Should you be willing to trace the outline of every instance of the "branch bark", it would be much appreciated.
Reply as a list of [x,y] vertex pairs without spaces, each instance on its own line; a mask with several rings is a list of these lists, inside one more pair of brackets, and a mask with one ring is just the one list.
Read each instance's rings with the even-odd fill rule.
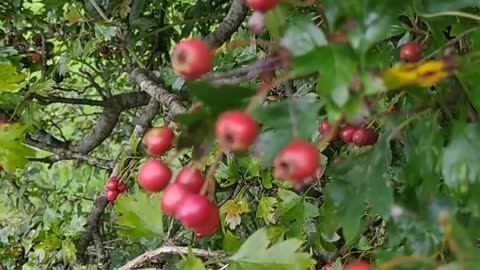
[[[126,270],[137,269],[143,265],[146,262],[159,257],[163,255],[172,254],[188,254],[189,250],[189,247],[168,246],[164,246],[157,249],[150,251],[146,252],[132,260],[123,266],[118,269],[121,270]],[[196,256],[206,258],[219,259],[225,257],[224,253],[217,251],[211,251],[200,249],[192,249],[192,253]]]
[[230,8],[226,16],[222,22],[216,30],[208,35],[205,40],[211,48],[217,48],[219,47],[228,40],[229,40],[233,33],[239,28],[241,24],[244,20],[247,14],[248,10],[244,0],[233,0]]
[[47,105],[57,103],[68,104],[81,105],[100,106],[104,106],[105,102],[100,100],[82,99],[72,98],[68,98],[50,95],[46,96],[43,96],[35,93],[31,93],[31,97],[36,99],[38,100],[40,104]]

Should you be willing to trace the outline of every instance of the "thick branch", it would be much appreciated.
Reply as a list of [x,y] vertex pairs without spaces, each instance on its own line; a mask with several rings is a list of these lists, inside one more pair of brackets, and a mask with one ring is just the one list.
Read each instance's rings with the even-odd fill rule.
[[104,106],[105,102],[100,100],[82,99],[72,98],[68,98],[50,95],[48,96],[43,96],[32,92],[31,97],[32,97],[38,100],[41,104],[46,105],[57,103],[68,104],[82,105],[99,106]]
[[248,10],[244,0],[233,0],[230,8],[226,16],[222,22],[216,30],[208,35],[204,40],[209,44],[211,48],[217,48],[219,47],[228,40],[229,40],[233,33],[238,29],[245,18]]
[[162,105],[168,108],[170,116],[178,114],[183,113],[187,110],[186,109],[177,96],[171,93],[164,88],[163,85],[159,84],[147,70],[143,69],[134,69],[130,75],[130,79],[136,83],[140,88],[158,101]]
[[[186,247],[168,246],[164,246],[155,250],[149,251],[137,257],[129,262],[123,266],[118,269],[120,270],[124,270],[137,269],[143,265],[146,262],[159,257],[163,255],[172,254],[188,254],[190,248]],[[192,249],[192,253],[196,256],[206,258],[218,259],[222,258],[226,255],[218,251],[211,251],[199,249]]]

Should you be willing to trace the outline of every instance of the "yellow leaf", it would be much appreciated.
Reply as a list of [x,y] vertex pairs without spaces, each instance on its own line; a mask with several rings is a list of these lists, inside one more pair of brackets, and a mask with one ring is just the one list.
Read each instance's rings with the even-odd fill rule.
[[429,87],[450,76],[451,72],[444,61],[433,60],[435,61],[428,61],[423,63],[417,64],[410,63],[400,66],[393,67],[384,72],[383,77],[384,84],[387,89],[391,89],[408,86],[415,85],[423,87]]

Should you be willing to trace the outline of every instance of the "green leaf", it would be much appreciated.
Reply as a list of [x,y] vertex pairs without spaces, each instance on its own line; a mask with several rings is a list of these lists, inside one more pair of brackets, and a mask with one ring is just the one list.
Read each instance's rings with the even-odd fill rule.
[[223,250],[226,252],[233,252],[231,253],[238,251],[244,242],[244,241],[241,240],[236,238],[234,234],[231,231],[227,230],[224,237],[223,242]]
[[295,193],[291,191],[281,189],[277,194],[280,200],[278,204],[277,210],[277,214],[279,217],[282,224],[290,224],[289,228],[289,234],[295,236],[299,236],[305,231],[305,227],[308,221],[315,217],[319,215],[318,207],[306,201],[306,196],[300,196]]
[[1,166],[8,170],[12,171],[16,169],[23,168],[28,162],[28,157],[34,157],[35,153],[33,149],[28,147],[23,144],[25,138],[27,127],[21,125],[17,123],[13,124],[4,125],[0,126],[0,162]]
[[118,28],[115,26],[110,26],[106,24],[100,23],[95,23],[95,34],[97,38],[103,39],[107,41],[109,41],[117,34]]
[[442,167],[442,172],[445,182],[448,186],[457,188],[462,187],[466,189],[469,184],[475,183],[480,180],[480,155],[478,155],[480,148],[480,126],[477,124],[469,124],[465,126],[459,126],[454,129],[450,142],[444,149]]
[[176,141],[176,147],[180,149],[184,148],[188,148],[194,146],[199,145],[205,142],[211,137],[213,140],[214,134],[213,132],[215,124],[215,118],[209,111],[205,110],[200,110],[189,113],[181,114],[175,116],[175,120],[180,126],[181,133],[177,136]]
[[249,237],[242,246],[237,253],[229,258],[231,270],[266,270],[270,269],[281,270],[297,270],[308,269],[314,266],[315,262],[308,253],[298,252],[302,245],[302,241],[295,239],[289,239],[284,241],[280,241],[269,247],[270,243],[266,229],[262,228]]
[[160,195],[152,195],[141,192],[138,192],[130,195],[123,195],[118,197],[115,207],[115,211],[121,215],[117,220],[117,224],[123,227],[119,231],[121,235],[134,239],[145,238],[149,239],[162,237],[164,233],[163,229],[162,212],[160,204]]
[[191,248],[190,250],[187,257],[181,261],[179,270],[205,270],[205,268],[201,259],[198,258],[192,253]]
[[241,109],[246,105],[249,100],[248,99],[255,95],[256,91],[254,89],[245,87],[230,85],[213,85],[207,82],[199,81],[190,81],[186,83],[192,95],[200,101],[206,106],[216,115],[228,110]]
[[286,18],[287,18],[288,14],[286,13],[288,12],[287,8],[288,8],[285,4],[281,3],[277,5],[276,6],[276,7],[266,13],[266,27],[269,31],[270,35],[276,39],[280,39],[285,31],[287,22]]
[[422,0],[420,1],[415,1],[417,8],[419,12],[428,13],[435,13],[445,11],[453,11],[468,7],[478,6],[478,0],[457,0],[453,1],[447,0]]
[[257,208],[256,215],[257,218],[262,218],[264,221],[266,225],[274,224],[276,223],[275,216],[275,207],[277,203],[277,199],[273,197],[262,196]]
[[13,65],[4,63],[0,63],[0,93],[5,92],[16,92],[20,90],[24,85],[23,81],[25,80],[26,76],[27,75],[22,74],[18,74],[15,67]]
[[62,245],[61,249],[62,253],[62,257],[64,264],[66,264],[75,261],[76,257],[76,247],[74,243],[69,239],[64,239],[66,240],[62,240]]
[[291,24],[286,31],[286,32],[280,43],[283,47],[288,48],[292,55],[296,57],[304,55],[310,52],[316,48],[327,45],[328,42],[325,35],[321,29],[315,26],[315,24],[308,18],[300,17],[293,20]]

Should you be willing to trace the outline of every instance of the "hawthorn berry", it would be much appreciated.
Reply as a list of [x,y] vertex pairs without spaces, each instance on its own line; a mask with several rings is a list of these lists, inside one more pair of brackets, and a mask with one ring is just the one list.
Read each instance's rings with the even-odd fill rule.
[[325,270],[332,270],[334,265],[334,263],[330,263],[325,266]]
[[347,126],[343,128],[339,131],[339,136],[342,140],[343,141],[348,144],[348,143],[352,143],[352,139],[353,135],[357,130],[357,128],[352,126]]
[[204,182],[204,178],[201,172],[197,169],[193,167],[184,167],[178,174],[175,181],[176,184],[180,184],[184,186],[188,191],[195,193],[199,193],[202,187]]
[[327,134],[331,131],[332,128],[330,123],[326,120],[325,120],[321,122],[319,126],[319,133],[323,136]]
[[374,267],[369,264],[365,262],[358,262],[353,264],[347,265],[342,269],[344,270],[374,270]]
[[186,187],[180,184],[176,183],[175,183],[167,187],[167,188],[164,193],[162,198],[161,205],[163,212],[173,217],[175,217],[175,213],[178,206],[181,201],[190,195],[190,191],[187,190]]
[[32,53],[31,57],[31,61],[34,63],[37,63],[42,61],[43,57],[41,54],[34,52],[36,53]]
[[363,146],[374,145],[378,140],[379,135],[378,134],[375,130],[376,129],[368,128],[358,128],[353,134],[352,139],[352,141],[355,145],[359,146]]
[[274,176],[278,179],[298,181],[302,181],[314,175],[319,167],[319,154],[317,149],[314,144],[302,141],[295,141],[287,146],[279,153],[274,162]]
[[178,43],[174,50],[172,57],[172,61],[173,69],[179,74],[188,80],[195,79],[207,73],[212,69],[214,56],[212,52],[207,43],[201,40],[197,39],[188,39],[182,41]]
[[255,142],[258,132],[258,126],[251,116],[244,112],[238,111],[229,111],[220,116],[219,120],[217,121],[215,135],[224,151],[239,152],[244,151]]
[[150,192],[159,192],[163,190],[168,184],[172,176],[172,172],[168,166],[160,160],[153,159],[146,162],[140,170],[138,176],[139,184],[145,191]]
[[142,144],[145,149],[149,155],[159,155],[163,154],[171,148],[174,142],[175,135],[173,130],[169,127],[165,126],[159,127],[154,127],[148,130],[143,139],[143,143]]
[[264,12],[266,12],[273,8],[278,4],[279,0],[246,0],[246,4],[251,8],[257,11]]
[[116,191],[118,188],[119,181],[117,177],[111,177],[108,181],[106,185],[106,189],[109,190]]
[[127,191],[128,189],[128,187],[126,183],[122,182],[118,184],[117,190],[121,193],[123,193]]
[[336,157],[333,161],[332,163],[335,164],[337,164],[345,160],[344,159],[343,157]]
[[333,34],[330,38],[331,42],[334,43],[343,43],[347,42],[348,36],[347,38],[347,34],[344,31],[340,30],[339,30],[334,33]]
[[422,56],[422,48],[415,42],[410,42],[403,45],[400,50],[400,58],[402,61],[409,62],[417,62],[421,60]]
[[106,197],[107,201],[112,202],[116,200],[119,194],[120,193],[116,190],[107,190],[106,193]]
[[212,235],[213,234],[218,230],[220,222],[220,217],[219,210],[217,206],[212,205],[207,223],[197,228],[195,228],[197,238],[201,238]]
[[207,224],[210,217],[212,205],[210,201],[206,197],[196,194],[190,193],[192,194],[187,195],[185,199],[180,201],[175,211],[175,217],[186,227],[194,229],[203,226]]

